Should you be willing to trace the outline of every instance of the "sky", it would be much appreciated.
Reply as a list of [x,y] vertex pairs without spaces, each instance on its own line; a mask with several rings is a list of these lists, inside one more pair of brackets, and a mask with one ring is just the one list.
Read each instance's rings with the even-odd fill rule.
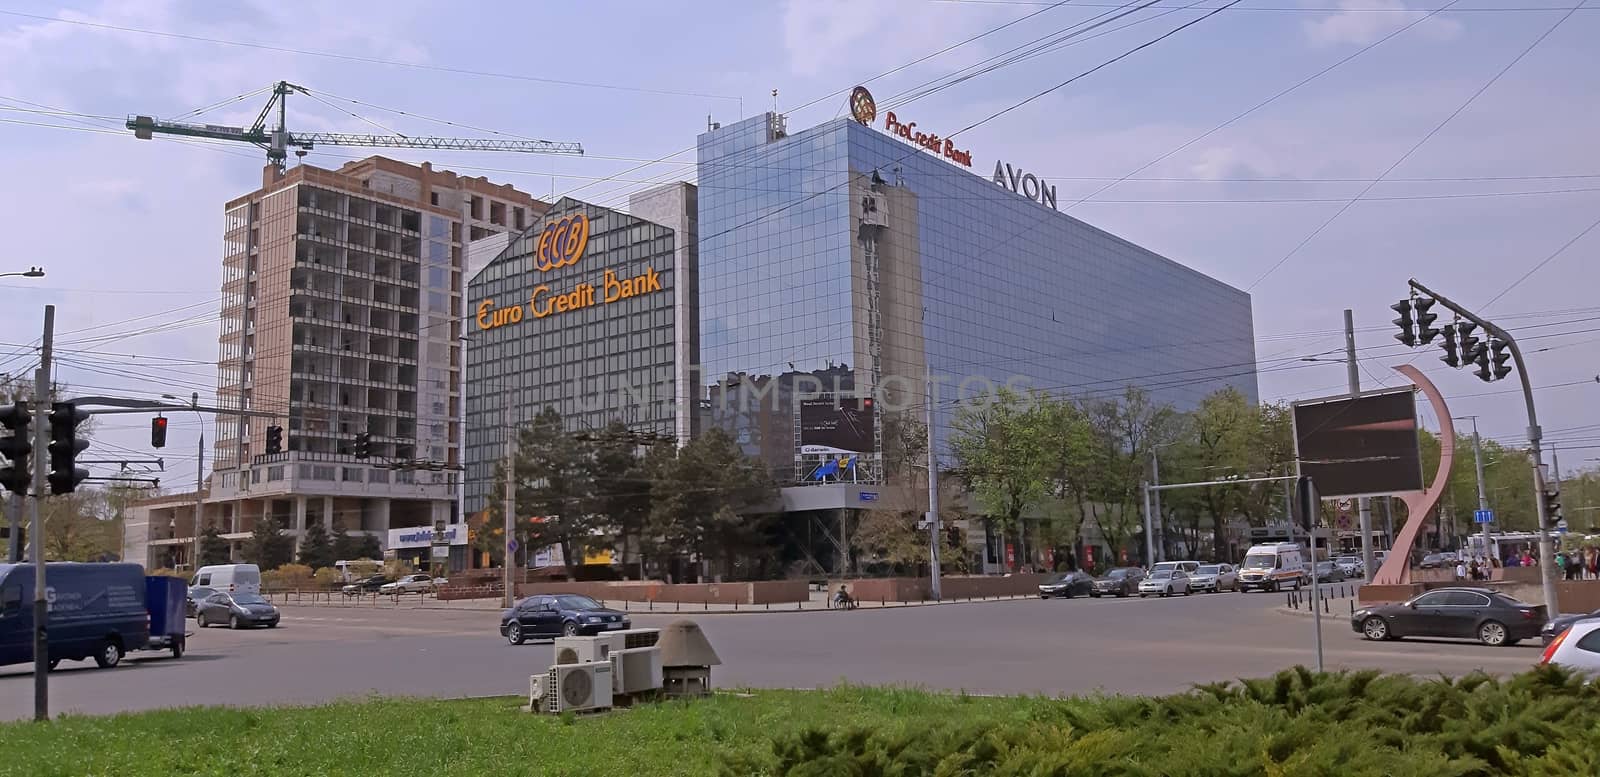
[[[1402,385],[1392,367],[1411,361],[1438,383],[1456,416],[1476,415],[1483,435],[1522,445],[1527,420],[1516,377],[1491,385],[1439,363],[1437,348],[1408,349],[1393,341],[1390,306],[1413,278],[1511,329],[1524,347],[1543,431],[1567,473],[1600,460],[1600,156],[1593,139],[1600,136],[1600,3],[1573,11],[1579,0],[1248,0],[1209,15],[1227,0],[1160,0],[1153,6],[1094,0],[840,0],[324,3],[109,0],[58,5],[0,0],[0,273],[43,265],[45,279],[0,278],[0,371],[29,371],[46,303],[57,307],[58,376],[85,395],[212,397],[215,387],[223,203],[260,186],[262,153],[249,145],[163,139],[141,143],[121,126],[127,114],[143,114],[217,124],[250,125],[266,98],[254,92],[282,78],[313,91],[290,102],[290,130],[536,138],[583,143],[584,157],[386,150],[383,154],[510,183],[541,198],[569,195],[610,206],[656,181],[693,180],[693,143],[710,121],[728,122],[778,107],[796,130],[844,115],[847,91],[866,83],[880,103],[1035,41],[1060,43],[906,103],[897,112],[957,137],[983,176],[1001,159],[1055,183],[1062,210],[1252,293],[1262,399],[1294,401],[1346,390],[1341,311],[1354,310],[1363,389]],[[164,457],[163,485],[182,490],[194,478],[196,417],[174,414],[167,449],[152,452],[143,416],[98,419],[95,458]],[[363,150],[330,148],[312,152],[305,162],[335,168]]]

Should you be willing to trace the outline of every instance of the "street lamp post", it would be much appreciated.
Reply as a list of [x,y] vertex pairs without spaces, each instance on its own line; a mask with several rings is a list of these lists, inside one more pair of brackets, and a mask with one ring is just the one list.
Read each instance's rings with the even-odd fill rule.
[[25,271],[16,271],[0,273],[0,278],[9,277],[16,277],[37,278],[45,276],[45,271],[40,267],[31,267]]

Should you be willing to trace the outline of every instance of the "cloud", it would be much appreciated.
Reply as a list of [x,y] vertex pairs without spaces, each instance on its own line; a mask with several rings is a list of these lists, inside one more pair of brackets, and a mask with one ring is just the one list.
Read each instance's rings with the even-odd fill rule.
[[[1338,0],[1337,6],[1343,10],[1320,18],[1304,21],[1303,28],[1310,42],[1316,47],[1329,47],[1343,44],[1364,45],[1375,41],[1394,30],[1426,16],[1426,11],[1413,9],[1401,0]],[[1417,31],[1436,39],[1450,39],[1458,35],[1464,26],[1458,21],[1438,14],[1417,26]]]

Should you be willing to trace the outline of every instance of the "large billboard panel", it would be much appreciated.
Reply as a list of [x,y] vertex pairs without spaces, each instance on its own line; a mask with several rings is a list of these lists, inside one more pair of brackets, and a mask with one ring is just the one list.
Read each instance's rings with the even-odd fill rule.
[[847,399],[813,398],[800,401],[800,444],[802,454],[856,453],[861,454],[874,452],[874,408],[871,399]]
[[1293,408],[1294,435],[1301,474],[1311,477],[1321,498],[1375,496],[1423,490],[1416,406],[1412,387],[1403,389],[1371,392],[1352,397],[1341,397],[1295,402]]

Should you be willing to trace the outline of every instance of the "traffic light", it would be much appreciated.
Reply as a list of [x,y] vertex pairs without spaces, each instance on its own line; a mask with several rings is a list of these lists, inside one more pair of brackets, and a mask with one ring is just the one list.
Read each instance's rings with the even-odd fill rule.
[[267,427],[266,448],[266,454],[271,455],[282,453],[283,447],[283,428],[278,425],[272,425]]
[[1446,354],[1439,359],[1452,368],[1459,368],[1462,364],[1457,347],[1456,328],[1448,326],[1442,331],[1443,338],[1442,345]]
[[1546,516],[1552,524],[1561,518],[1561,507],[1559,487],[1559,483],[1545,483],[1543,496]]
[[367,432],[361,432],[356,435],[354,443],[354,457],[359,460],[364,460],[369,458],[371,454],[371,435]]
[[53,495],[73,493],[79,484],[89,476],[88,470],[76,467],[76,456],[89,447],[89,440],[77,438],[77,427],[90,417],[87,411],[79,409],[71,402],[55,402],[49,415],[50,441],[48,448],[50,459],[50,469],[47,480]]
[[1498,339],[1491,339],[1489,349],[1491,353],[1490,358],[1493,379],[1498,380],[1504,378],[1513,370],[1508,363],[1512,357],[1507,343]]
[[1483,345],[1480,339],[1473,334],[1479,326],[1475,323],[1470,321],[1461,321],[1456,324],[1460,360],[1463,365],[1471,364],[1477,362],[1483,349]]
[[1436,300],[1429,298],[1417,298],[1413,304],[1417,330],[1416,339],[1422,344],[1429,344],[1440,334],[1440,330],[1432,326],[1439,316],[1435,313],[1431,312],[1431,308],[1436,304]]
[[1408,346],[1413,347],[1417,344],[1417,339],[1414,333],[1414,321],[1412,317],[1413,306],[1410,299],[1403,299],[1389,307],[1398,314],[1397,318],[1393,319],[1393,323],[1401,329],[1400,333],[1394,335],[1395,339]]
[[1490,366],[1487,349],[1480,348],[1477,353],[1477,357],[1474,361],[1478,368],[1473,371],[1475,375],[1485,382],[1489,382],[1493,380],[1492,373]]
[[168,420],[164,417],[159,416],[152,419],[151,430],[151,446],[154,448],[163,448],[166,443]]
[[9,431],[10,435],[0,439],[0,452],[9,461],[8,465],[0,469],[0,486],[19,495],[26,495],[32,477],[31,458],[33,443],[30,429],[32,417],[28,402],[19,400],[9,406],[0,408],[0,425]]

